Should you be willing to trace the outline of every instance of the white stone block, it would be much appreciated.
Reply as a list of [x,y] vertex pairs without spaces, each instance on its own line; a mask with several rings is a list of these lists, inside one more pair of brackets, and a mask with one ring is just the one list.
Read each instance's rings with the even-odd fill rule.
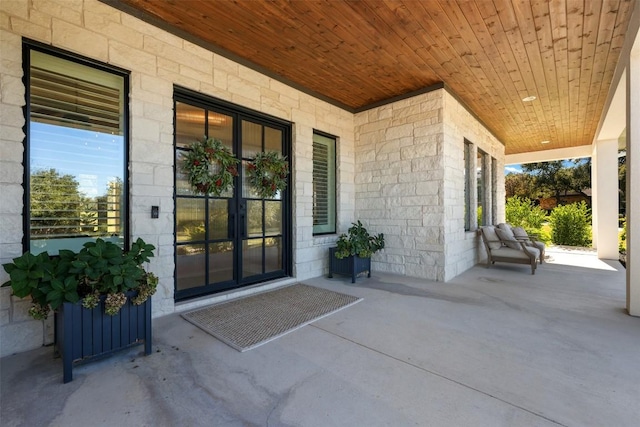
[[62,46],[66,49],[71,50],[101,61],[107,62],[109,58],[108,53],[109,40],[105,35],[99,34],[93,31],[57,18],[52,20],[52,43],[58,46]]
[[22,214],[23,200],[23,189],[21,185],[17,184],[0,184],[0,192],[2,195],[2,202],[0,205],[0,214],[11,214],[20,215]]
[[149,75],[156,75],[157,69],[156,56],[140,49],[135,49],[123,43],[114,40],[110,40],[108,46],[108,62],[126,69],[143,73]]
[[[116,40],[135,49],[143,49],[143,45],[144,35],[137,30],[120,24],[120,13],[114,12],[110,14],[100,13],[94,13],[93,6],[91,10],[85,10],[84,15],[84,22],[86,27],[91,29],[97,33],[107,36],[111,40]],[[115,9],[110,10],[115,11]]]
[[0,357],[2,357],[17,353],[26,351],[41,347],[43,344],[43,331],[44,329],[42,321],[31,320],[25,322],[11,323],[0,328],[0,341],[3,345],[0,345]]

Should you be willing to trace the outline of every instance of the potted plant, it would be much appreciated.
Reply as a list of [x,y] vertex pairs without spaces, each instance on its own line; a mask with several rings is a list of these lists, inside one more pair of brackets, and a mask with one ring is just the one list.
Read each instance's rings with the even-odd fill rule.
[[76,253],[68,250],[61,250],[58,255],[52,256],[45,252],[35,255],[28,252],[3,266],[11,279],[1,286],[11,286],[14,295],[20,298],[30,297],[33,303],[28,313],[36,319],[45,320],[52,309],[55,316],[55,349],[63,357],[63,379],[65,383],[71,381],[73,364],[108,354],[132,345],[144,343],[146,355],[151,353],[151,301],[149,297],[155,293],[158,279],[153,273],[145,271],[143,266],[153,255],[154,246],[147,244],[139,237],[129,251],[123,251],[117,244],[101,239],[85,243],[83,249]]
[[356,276],[365,271],[369,272],[367,277],[371,277],[371,256],[379,250],[383,249],[385,244],[383,232],[372,237],[359,220],[348,229],[348,234],[340,234],[336,247],[330,249],[330,268],[329,277],[332,278],[334,273],[349,275],[352,277],[352,283],[355,283]]

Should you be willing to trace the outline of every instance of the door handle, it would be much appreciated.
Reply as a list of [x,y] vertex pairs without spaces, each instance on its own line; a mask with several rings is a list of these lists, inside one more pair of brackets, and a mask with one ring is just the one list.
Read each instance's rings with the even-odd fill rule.
[[228,239],[235,239],[235,213],[231,213],[229,216],[228,231]]

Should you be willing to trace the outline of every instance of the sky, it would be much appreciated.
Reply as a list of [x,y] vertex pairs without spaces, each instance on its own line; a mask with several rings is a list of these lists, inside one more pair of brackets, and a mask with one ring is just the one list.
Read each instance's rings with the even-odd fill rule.
[[[504,172],[505,176],[506,175],[510,173],[520,173],[522,172],[522,168],[520,164],[512,164],[508,165],[505,165]],[[563,162],[563,166],[566,167],[572,167],[576,166],[573,162],[568,160],[564,160]]]

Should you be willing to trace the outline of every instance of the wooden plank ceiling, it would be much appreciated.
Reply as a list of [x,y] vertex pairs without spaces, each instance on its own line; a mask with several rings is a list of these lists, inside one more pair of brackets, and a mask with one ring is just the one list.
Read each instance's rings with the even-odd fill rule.
[[[259,69],[353,111],[362,111],[373,105],[444,82],[486,125],[506,146],[507,154],[583,145],[592,143],[618,59],[635,0],[371,0],[349,1],[321,0],[316,1],[140,0],[104,0],[105,2],[165,28],[213,50],[230,54]],[[522,102],[528,96],[538,97],[532,102]]]

